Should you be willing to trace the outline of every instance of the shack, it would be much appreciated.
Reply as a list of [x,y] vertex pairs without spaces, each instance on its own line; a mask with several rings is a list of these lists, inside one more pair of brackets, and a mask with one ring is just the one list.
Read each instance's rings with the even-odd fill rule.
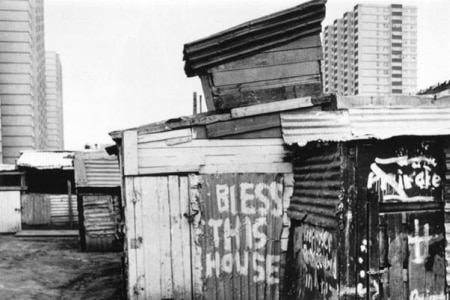
[[277,13],[254,20],[188,44],[184,45],[185,72],[189,76],[200,76],[209,113],[177,118],[136,128],[109,133],[118,146],[123,182],[125,221],[125,248],[128,299],[277,299],[282,295],[289,222],[286,213],[292,191],[292,163],[284,161],[288,155],[282,138],[280,113],[297,109],[299,113],[334,109],[334,96],[322,95],[320,72],[321,47],[320,42],[321,23],[325,15],[325,0],[315,0]]
[[16,164],[19,170],[25,173],[25,180],[26,190],[21,194],[22,222],[22,229],[77,229],[78,223],[78,211],[75,193],[74,178],[74,169],[73,164],[74,152],[60,151],[29,151],[21,153]]
[[14,233],[21,230],[21,204],[20,199],[22,190],[25,188],[24,178],[24,174],[18,170],[14,164],[0,164],[0,233]]
[[121,227],[122,218],[120,196],[121,198],[121,179],[118,158],[114,155],[108,155],[106,150],[76,153],[74,162],[75,172],[75,180],[79,212],[79,217],[80,243],[82,251],[116,251],[121,250],[120,244],[122,232]]
[[337,97],[337,111],[315,112],[299,115],[288,112],[281,113],[281,123],[284,142],[290,145],[294,174],[294,190],[287,213],[292,220],[289,244],[285,295],[287,299],[446,299],[446,278],[450,274],[446,268],[446,244],[445,201],[448,197],[449,183],[450,103],[446,97],[436,101],[431,98],[406,96],[387,97]]

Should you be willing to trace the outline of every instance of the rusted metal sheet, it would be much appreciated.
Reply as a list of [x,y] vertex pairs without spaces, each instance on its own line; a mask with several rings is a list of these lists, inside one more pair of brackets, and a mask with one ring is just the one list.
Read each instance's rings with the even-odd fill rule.
[[198,240],[201,248],[201,280],[203,285],[201,299],[279,299],[280,275],[281,243],[283,204],[282,198],[283,194],[282,177],[275,174],[223,174],[219,175],[202,175],[201,192],[199,201],[201,217],[200,223],[201,234]]
[[288,210],[288,215],[292,218],[316,225],[333,228],[337,225],[337,215],[336,210],[339,203],[343,187],[343,182],[341,178],[341,162],[339,149],[337,144],[325,147],[319,147],[302,151],[297,148],[293,155],[294,173],[294,192]]
[[189,43],[184,46],[185,71],[188,76],[200,75],[206,68],[210,68],[229,61],[234,60],[258,53],[271,48],[277,47],[290,42],[307,36],[320,34],[321,28],[321,23],[325,15],[325,0],[310,1],[295,7],[288,9],[248,22],[224,31],[200,40]]
[[281,120],[283,136],[284,141],[288,144],[296,143],[301,146],[313,141],[345,141],[367,139],[372,138],[385,139],[397,136],[407,135],[424,136],[437,135],[435,136],[450,135],[450,108],[445,108],[376,108],[354,109],[332,112],[318,112],[307,114],[301,114],[293,112],[281,113]]

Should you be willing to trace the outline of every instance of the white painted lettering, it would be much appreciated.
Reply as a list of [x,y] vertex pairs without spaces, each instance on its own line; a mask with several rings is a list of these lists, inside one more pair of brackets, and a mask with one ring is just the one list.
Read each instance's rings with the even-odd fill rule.
[[241,183],[240,186],[240,190],[241,210],[242,214],[253,215],[256,213],[255,208],[253,204],[255,197],[253,193],[254,185],[255,184],[249,183]]
[[218,184],[216,187],[217,206],[218,208],[219,213],[226,212],[229,210],[229,189],[227,185],[225,184]]

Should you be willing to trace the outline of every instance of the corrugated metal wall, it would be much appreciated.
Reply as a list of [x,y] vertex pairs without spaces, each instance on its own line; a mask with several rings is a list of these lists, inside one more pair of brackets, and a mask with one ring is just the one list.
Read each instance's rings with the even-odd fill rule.
[[289,216],[298,220],[302,220],[307,223],[328,228],[335,228],[337,225],[336,211],[343,185],[341,177],[341,165],[340,154],[337,143],[326,147],[302,150],[297,149],[293,154],[294,176],[294,191],[288,211]]
[[116,224],[120,221],[119,206],[119,201],[118,196],[112,195],[82,195],[84,227],[86,242],[86,251],[108,251],[114,248],[113,242],[117,240],[116,229]]
[[86,176],[87,182],[89,186],[96,187],[111,187],[120,186],[121,179],[120,176],[118,160],[116,157],[112,156],[111,158],[91,159],[85,159]]
[[48,195],[51,205],[51,223],[57,225],[70,225],[71,222],[73,225],[78,223],[78,213],[76,197],[72,194],[69,207],[69,195]]
[[284,279],[280,277],[282,245],[283,217],[283,176],[275,174],[249,174],[225,174],[205,175],[201,176],[199,204],[201,218],[198,225],[200,229],[195,241],[199,249],[193,257],[195,269],[201,269],[194,277],[202,285],[201,294],[196,295],[198,299],[280,299],[280,282]]

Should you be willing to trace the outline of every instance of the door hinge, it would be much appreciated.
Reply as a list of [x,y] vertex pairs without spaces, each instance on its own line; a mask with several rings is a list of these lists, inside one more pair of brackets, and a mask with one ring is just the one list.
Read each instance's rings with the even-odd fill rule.
[[136,238],[138,239],[134,238],[130,239],[130,248],[133,249],[137,249],[141,247],[139,246],[141,246],[143,242],[143,238],[141,237]]

